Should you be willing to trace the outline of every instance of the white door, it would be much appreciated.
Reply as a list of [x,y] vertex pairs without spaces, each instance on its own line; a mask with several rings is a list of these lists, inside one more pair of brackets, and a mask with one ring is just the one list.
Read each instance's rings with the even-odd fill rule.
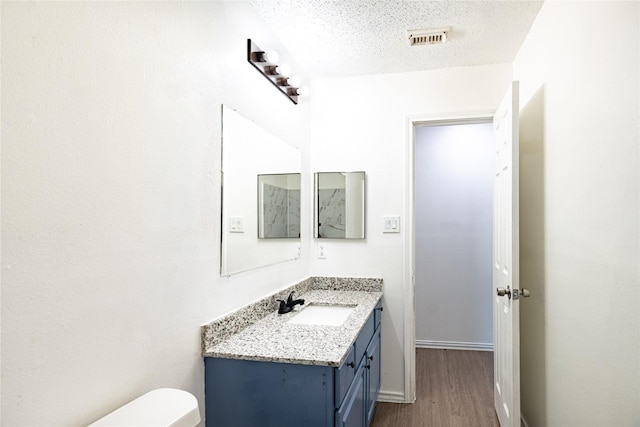
[[496,291],[494,298],[494,403],[501,427],[520,427],[520,367],[519,344],[519,223],[518,110],[518,83],[513,81],[494,117],[495,156],[494,201],[493,287]]

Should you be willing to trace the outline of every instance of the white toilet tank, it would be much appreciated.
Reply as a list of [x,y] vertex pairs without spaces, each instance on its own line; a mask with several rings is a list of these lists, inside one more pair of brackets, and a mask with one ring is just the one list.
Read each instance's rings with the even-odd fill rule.
[[145,426],[168,427],[194,427],[198,425],[201,419],[196,398],[188,392],[181,390],[169,388],[162,388],[148,392],[93,423],[88,427],[141,427]]

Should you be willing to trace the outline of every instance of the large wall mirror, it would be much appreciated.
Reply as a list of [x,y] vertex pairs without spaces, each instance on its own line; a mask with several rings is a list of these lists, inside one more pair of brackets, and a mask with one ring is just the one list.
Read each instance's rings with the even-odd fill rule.
[[281,140],[227,106],[222,106],[222,168],[223,174],[222,211],[221,274],[225,276],[297,258],[300,239],[300,151]]
[[319,238],[348,239],[365,239],[365,172],[323,172],[314,174],[315,193],[314,198],[315,202],[314,213],[314,237]]

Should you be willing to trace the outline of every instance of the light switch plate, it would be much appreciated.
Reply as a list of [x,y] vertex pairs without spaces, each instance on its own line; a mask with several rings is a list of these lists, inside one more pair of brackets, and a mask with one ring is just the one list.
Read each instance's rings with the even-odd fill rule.
[[400,216],[396,215],[392,215],[390,216],[383,216],[383,233],[400,233]]

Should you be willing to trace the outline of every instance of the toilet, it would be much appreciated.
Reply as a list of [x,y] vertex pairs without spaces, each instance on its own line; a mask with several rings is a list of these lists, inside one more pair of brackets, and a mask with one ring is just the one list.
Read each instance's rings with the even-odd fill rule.
[[201,422],[197,399],[190,393],[182,390],[167,388],[159,388],[151,391],[139,397],[91,424],[87,427],[141,427],[145,426],[164,427],[195,427]]

